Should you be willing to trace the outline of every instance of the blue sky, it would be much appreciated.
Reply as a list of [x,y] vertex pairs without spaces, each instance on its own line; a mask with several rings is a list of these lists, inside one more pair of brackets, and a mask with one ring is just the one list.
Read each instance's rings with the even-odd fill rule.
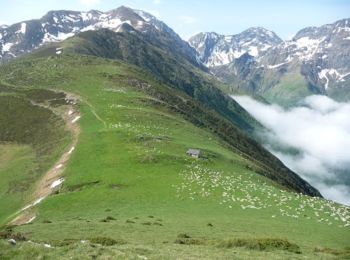
[[127,6],[148,11],[157,16],[171,27],[185,39],[198,32],[205,31],[214,31],[224,34],[235,34],[253,26],[261,26],[274,31],[281,37],[285,39],[289,38],[299,30],[308,26],[318,26],[323,24],[330,23],[343,18],[350,18],[350,0],[240,0],[131,0],[127,1],[117,0],[0,0],[0,24],[10,24],[24,20],[41,17],[49,10],[65,9],[74,10],[85,10],[96,9],[105,11],[116,8],[121,5]]

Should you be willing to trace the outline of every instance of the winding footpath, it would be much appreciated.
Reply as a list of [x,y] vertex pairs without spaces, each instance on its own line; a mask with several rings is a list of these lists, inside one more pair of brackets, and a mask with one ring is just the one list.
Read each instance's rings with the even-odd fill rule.
[[[38,183],[37,187],[33,195],[33,202],[29,204],[17,212],[18,216],[10,222],[10,225],[21,225],[31,223],[36,217],[35,206],[41,202],[50,195],[59,190],[61,186],[64,181],[62,175],[71,156],[78,142],[80,132],[80,128],[78,122],[81,117],[78,110],[71,105],[70,104],[63,114],[61,113],[60,115],[65,122],[67,129],[71,132],[72,140],[71,144],[67,150],[60,158],[51,169],[46,172]],[[72,96],[67,93],[67,97]],[[52,110],[52,108],[48,107],[47,108]]]

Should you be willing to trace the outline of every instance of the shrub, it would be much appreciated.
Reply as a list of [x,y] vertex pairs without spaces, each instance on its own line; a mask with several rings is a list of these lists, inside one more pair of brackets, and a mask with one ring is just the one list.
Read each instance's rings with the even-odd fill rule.
[[99,244],[105,246],[109,246],[126,244],[126,241],[125,241],[121,239],[116,240],[108,237],[95,237],[88,240],[90,241],[90,242],[95,244]]
[[350,258],[350,248],[348,247],[347,247],[343,250],[339,250],[328,248],[322,248],[318,247],[314,249],[315,254],[316,253],[322,253],[331,254],[336,256],[343,257],[347,259]]
[[117,219],[115,219],[115,218],[111,216],[107,216],[107,217],[101,220],[101,222],[109,222]]
[[295,244],[283,239],[279,239],[267,238],[265,239],[232,239],[221,241],[219,244],[220,247],[230,248],[237,247],[244,247],[253,250],[257,250],[261,251],[278,249],[280,250],[284,250],[296,253],[301,253],[300,248],[297,244]]
[[13,239],[17,241],[25,241],[26,239],[26,238],[23,234],[18,232],[16,233],[14,233],[12,229],[7,229],[5,230],[0,232],[0,239]]

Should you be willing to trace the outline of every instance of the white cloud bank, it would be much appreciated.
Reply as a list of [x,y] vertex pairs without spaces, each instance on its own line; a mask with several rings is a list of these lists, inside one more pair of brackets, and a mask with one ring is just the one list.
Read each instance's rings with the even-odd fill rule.
[[[350,103],[339,103],[325,96],[316,95],[305,98],[302,106],[292,108],[288,110],[276,105],[270,105],[261,103],[247,96],[233,96],[234,99],[267,128],[271,131],[267,133],[262,133],[267,140],[266,147],[286,164],[290,168],[299,174],[311,184],[320,190],[324,197],[345,204],[350,205],[350,115]],[[276,144],[296,148],[300,153],[292,153],[282,149],[277,150],[275,145],[270,144]]]

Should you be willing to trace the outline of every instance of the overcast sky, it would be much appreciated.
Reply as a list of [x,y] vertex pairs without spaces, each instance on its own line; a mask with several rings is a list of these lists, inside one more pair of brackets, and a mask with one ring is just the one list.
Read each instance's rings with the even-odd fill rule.
[[94,9],[105,11],[116,8],[121,5],[129,6],[137,9],[141,9],[152,13],[157,16],[175,30],[181,36],[186,39],[190,36],[198,32],[205,31],[214,31],[224,34],[235,34],[253,26],[261,26],[274,31],[281,37],[285,39],[289,38],[299,30],[308,26],[318,26],[324,24],[335,22],[337,20],[350,17],[350,0],[295,0],[291,1],[273,0],[215,0],[131,0],[127,1],[113,0],[0,0],[0,24],[10,24],[24,20],[39,18],[50,10],[66,9],[73,10],[87,10]]

